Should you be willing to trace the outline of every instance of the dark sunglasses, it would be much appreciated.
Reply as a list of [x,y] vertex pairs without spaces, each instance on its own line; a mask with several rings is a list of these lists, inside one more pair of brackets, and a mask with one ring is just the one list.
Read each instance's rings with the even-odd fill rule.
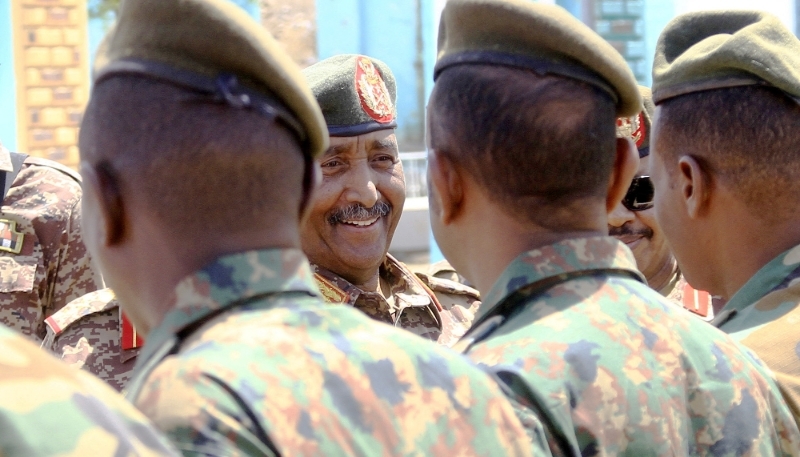
[[622,203],[629,211],[641,211],[649,209],[653,207],[654,191],[654,186],[649,176],[642,176],[634,178],[622,202]]

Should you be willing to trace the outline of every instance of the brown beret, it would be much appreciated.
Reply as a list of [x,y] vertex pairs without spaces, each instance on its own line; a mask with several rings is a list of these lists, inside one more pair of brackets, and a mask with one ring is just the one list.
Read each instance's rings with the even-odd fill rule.
[[657,42],[653,73],[653,95],[656,104],[677,96],[707,90],[748,85],[768,85],[778,88],[794,99],[800,98],[800,42],[781,22],[776,16],[762,11],[732,11],[705,11],[686,14],[673,19],[662,32]]
[[94,78],[96,84],[116,75],[131,74],[151,77],[208,95],[234,108],[251,109],[283,122],[297,134],[308,154],[316,158],[327,149],[329,139],[323,116],[299,69],[267,31],[240,8],[225,0],[122,0],[117,21],[98,52]]
[[609,43],[561,7],[537,3],[529,0],[449,0],[443,11],[439,29],[437,62],[434,71],[434,80],[443,71],[454,66],[466,64],[486,64],[511,66],[533,70],[539,74],[552,74],[576,79],[592,85],[608,93],[615,102],[618,116],[636,115],[643,109],[635,78],[626,61]]
[[649,155],[650,140],[652,121],[655,110],[655,106],[653,102],[651,90],[647,87],[643,86],[639,86],[639,90],[643,100],[644,109],[636,115],[628,117],[622,117],[617,119],[617,136],[621,138],[631,138],[637,146],[640,157],[645,157]]

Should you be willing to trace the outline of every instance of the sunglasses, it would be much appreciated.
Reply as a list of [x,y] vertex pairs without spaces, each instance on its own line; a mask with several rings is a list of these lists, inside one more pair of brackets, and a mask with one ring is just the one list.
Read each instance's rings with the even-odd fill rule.
[[649,176],[642,176],[634,178],[622,202],[622,203],[629,211],[641,211],[649,209],[653,207],[654,191],[654,186]]

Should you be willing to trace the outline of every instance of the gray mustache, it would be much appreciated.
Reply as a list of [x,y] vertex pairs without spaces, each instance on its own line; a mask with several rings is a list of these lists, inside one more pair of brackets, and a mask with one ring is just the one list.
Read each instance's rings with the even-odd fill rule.
[[341,223],[345,221],[362,221],[371,219],[377,217],[382,217],[389,214],[392,207],[387,202],[380,201],[370,208],[368,208],[361,204],[357,203],[341,208],[334,210],[328,217],[328,222],[331,224]]

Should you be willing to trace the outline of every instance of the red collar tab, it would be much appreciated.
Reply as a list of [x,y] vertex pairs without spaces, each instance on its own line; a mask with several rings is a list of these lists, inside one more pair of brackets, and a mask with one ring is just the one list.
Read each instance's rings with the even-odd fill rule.
[[121,345],[123,350],[135,349],[143,346],[145,342],[143,338],[138,333],[124,312],[122,313],[121,332]]
[[712,298],[708,292],[697,290],[692,287],[687,283],[683,285],[682,304],[684,308],[702,317],[708,317],[709,313],[712,308]]
[[369,58],[362,56],[356,59],[355,82],[356,91],[359,97],[361,106],[364,112],[370,117],[376,121],[383,124],[392,122],[394,119],[394,109],[392,100],[383,78]]

